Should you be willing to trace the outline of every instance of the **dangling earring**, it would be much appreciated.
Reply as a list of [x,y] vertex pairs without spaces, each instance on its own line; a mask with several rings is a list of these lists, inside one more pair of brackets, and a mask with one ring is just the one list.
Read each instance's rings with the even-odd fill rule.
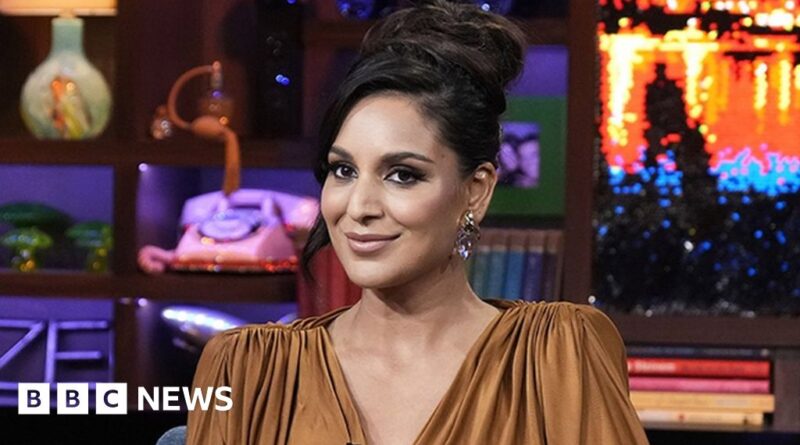
[[458,254],[463,260],[467,260],[472,253],[475,244],[480,238],[480,229],[474,220],[474,215],[470,209],[464,214],[462,223],[458,231],[455,245],[455,249]]

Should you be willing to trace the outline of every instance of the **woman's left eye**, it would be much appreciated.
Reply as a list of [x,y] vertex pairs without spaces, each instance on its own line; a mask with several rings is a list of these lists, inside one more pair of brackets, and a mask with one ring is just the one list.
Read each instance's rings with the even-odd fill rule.
[[421,179],[421,175],[417,173],[410,170],[404,169],[397,169],[392,171],[387,178],[388,180],[402,184],[413,184]]

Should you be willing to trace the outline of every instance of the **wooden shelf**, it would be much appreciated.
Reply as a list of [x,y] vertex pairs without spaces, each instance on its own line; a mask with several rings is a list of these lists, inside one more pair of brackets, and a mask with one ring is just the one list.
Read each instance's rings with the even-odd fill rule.
[[[377,22],[375,21],[354,21],[348,20],[334,21],[308,20],[304,27],[303,44],[310,47],[322,47],[344,49],[358,49],[367,30]],[[532,19],[516,20],[525,32],[531,45],[567,45],[567,19],[549,18]]]
[[778,317],[769,317],[745,318],[729,316],[659,316],[647,317],[635,315],[610,313],[609,315],[618,327],[622,336],[627,343],[660,344],[673,344],[707,346],[772,347],[800,347],[800,318]]
[[0,295],[12,296],[66,297],[89,298],[148,298],[158,300],[248,302],[294,302],[296,277],[294,274],[254,274],[250,275],[169,273],[156,276],[149,276],[142,274],[127,276],[108,274],[92,274],[76,272],[42,272],[27,274],[4,271],[0,273]]
[[[145,163],[156,165],[193,167],[220,166],[224,164],[224,145],[188,138],[164,141],[130,141],[110,139],[102,139],[87,141],[46,141],[24,138],[13,138],[0,140],[0,164],[73,165],[106,166],[127,166]],[[241,144],[242,165],[246,168],[285,168],[304,169],[313,167],[316,151],[310,140],[297,140],[244,140]]]
[[36,296],[61,297],[105,298],[114,296],[120,287],[118,282],[119,277],[109,274],[93,274],[77,272],[66,272],[46,271],[34,273],[26,273],[12,272],[7,270],[0,272],[0,295],[7,296]]
[[169,273],[157,276],[139,275],[132,280],[138,296],[162,300],[206,301],[227,302],[288,302],[295,301],[296,289],[296,275],[291,273],[270,275],[264,274],[239,275],[227,274],[210,274]]

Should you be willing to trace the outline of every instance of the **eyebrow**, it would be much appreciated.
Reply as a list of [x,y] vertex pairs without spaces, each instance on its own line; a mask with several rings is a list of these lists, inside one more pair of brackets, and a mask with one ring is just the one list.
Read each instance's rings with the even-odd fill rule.
[[[408,159],[413,159],[428,163],[434,163],[433,160],[423,155],[417,153],[406,151],[396,152],[386,154],[381,157],[381,162],[384,164],[393,164]],[[342,148],[335,145],[331,147],[330,152],[336,154],[349,161],[353,161],[353,157],[349,152]]]

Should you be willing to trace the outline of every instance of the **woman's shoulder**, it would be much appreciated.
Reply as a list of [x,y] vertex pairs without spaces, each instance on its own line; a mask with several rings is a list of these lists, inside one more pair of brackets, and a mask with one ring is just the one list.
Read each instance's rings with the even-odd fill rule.
[[613,324],[607,315],[593,306],[564,301],[544,302],[532,302],[517,300],[493,300],[492,304],[506,310],[507,316],[514,319],[532,319],[540,323],[544,322],[559,325],[578,325],[586,323],[599,326]]
[[517,331],[519,335],[530,335],[551,344],[556,343],[563,343],[580,344],[584,346],[601,348],[613,355],[624,353],[623,341],[616,327],[609,317],[599,309],[589,305],[562,301],[556,302],[538,302],[510,301],[501,303],[500,308],[506,307],[504,324]]
[[325,314],[297,319],[289,323],[270,322],[244,325],[224,331],[214,336],[207,344],[205,348],[212,350],[220,350],[245,346],[251,349],[260,346],[265,348],[278,346],[297,341],[307,341],[309,337],[318,337],[322,335],[325,325],[334,317],[345,308],[341,308]]

